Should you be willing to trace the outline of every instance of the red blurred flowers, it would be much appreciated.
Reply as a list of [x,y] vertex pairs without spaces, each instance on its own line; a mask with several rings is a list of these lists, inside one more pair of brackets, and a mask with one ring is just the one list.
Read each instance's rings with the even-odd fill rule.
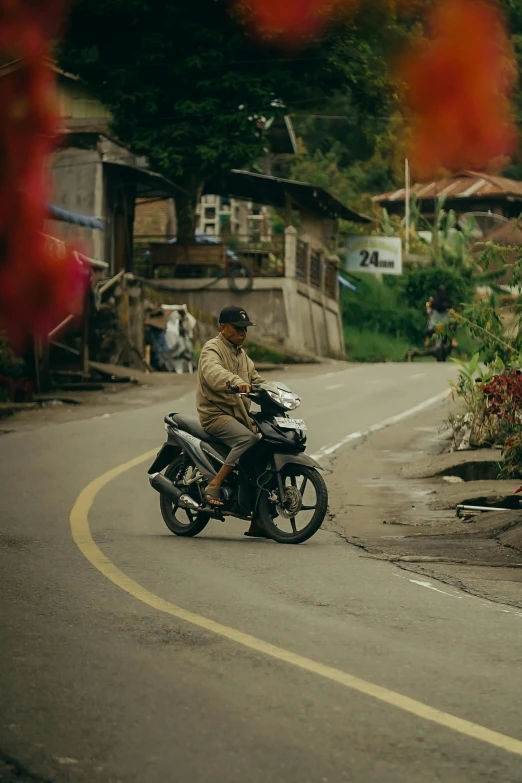
[[401,73],[405,83],[408,107],[414,118],[412,126],[412,165],[420,178],[436,175],[439,169],[458,170],[464,168],[483,169],[495,159],[512,153],[516,145],[516,129],[511,115],[509,98],[516,80],[517,72],[503,18],[495,6],[483,0],[443,0],[432,12],[429,27],[429,40],[421,45],[404,61]]
[[56,243],[47,243],[43,233],[47,189],[45,179],[45,162],[55,143],[58,131],[55,103],[55,90],[48,59],[50,52],[49,37],[57,33],[64,8],[64,0],[0,0],[0,328],[6,328],[15,341],[28,331],[43,335],[71,311],[80,295],[84,277],[80,266],[69,252],[63,252]]
[[255,32],[263,38],[275,40],[287,47],[293,48],[300,45],[308,38],[321,32],[323,28],[331,21],[331,11],[338,6],[355,6],[359,0],[249,0],[237,0],[236,4],[247,13]]
[[[504,20],[500,11],[490,0],[440,0],[433,8],[428,19],[428,40],[419,45],[402,63],[399,74],[406,87],[407,116],[413,115],[411,156],[414,172],[420,178],[434,176],[441,169],[486,168],[496,159],[510,155],[516,147],[517,136],[509,101],[518,74]],[[236,0],[236,4],[248,17],[257,35],[290,48],[304,45],[311,36],[319,34],[333,20],[333,12],[339,9],[356,9],[360,3],[370,4],[371,0]],[[397,5],[407,6],[412,0],[397,0]]]

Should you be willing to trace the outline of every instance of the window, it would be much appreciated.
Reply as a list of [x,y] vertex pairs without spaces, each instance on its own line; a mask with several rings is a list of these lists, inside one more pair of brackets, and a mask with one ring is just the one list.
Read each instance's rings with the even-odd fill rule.
[[214,235],[215,233],[215,228],[214,224],[210,223],[206,224],[205,225],[204,233],[205,233],[209,235]]
[[216,208],[214,207],[206,207],[205,210],[205,215],[204,215],[206,220],[214,220],[216,217]]

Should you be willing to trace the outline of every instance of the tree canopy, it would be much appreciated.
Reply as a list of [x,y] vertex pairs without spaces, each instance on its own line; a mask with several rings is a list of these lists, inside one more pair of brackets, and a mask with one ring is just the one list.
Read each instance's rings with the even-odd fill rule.
[[[423,16],[434,0],[410,2],[399,16],[394,0],[380,0],[378,14],[374,3],[362,3],[358,13],[338,18],[320,39],[290,53],[254,39],[236,9],[241,6],[225,0],[199,0],[193,4],[176,0],[76,0],[59,54],[63,68],[80,76],[113,113],[115,134],[138,153],[147,155],[152,165],[181,186],[187,193],[176,200],[180,236],[189,236],[195,228],[194,208],[206,182],[234,168],[250,167],[264,155],[266,140],[257,120],[279,113],[290,113],[302,142],[299,157],[278,172],[326,186],[343,200],[354,200],[363,193],[391,189],[401,178],[401,144],[404,130],[393,72],[394,54],[423,33]],[[509,22],[517,58],[522,66],[522,16],[519,0],[500,0]],[[516,95],[517,108],[522,121],[522,89]],[[511,175],[522,171],[522,164],[516,160]]]
[[[338,21],[323,38],[291,54],[255,40],[227,0],[200,0],[191,4],[174,0],[77,0],[73,7],[68,29],[59,54],[63,68],[80,76],[113,113],[115,134],[138,153],[147,155],[152,165],[183,187],[188,195],[177,199],[179,234],[187,237],[194,229],[194,209],[205,182],[232,169],[251,165],[262,156],[266,142],[257,120],[280,112],[302,114],[329,112],[332,97],[349,105],[357,130],[352,136],[365,155],[372,151],[373,117],[388,112],[393,100],[393,84],[387,62],[389,50],[403,34],[397,23],[393,2],[385,3],[378,18],[367,10]],[[346,145],[352,144],[347,133]]]
[[[353,102],[351,92],[331,96],[328,107],[319,115],[302,116],[297,111],[293,116],[294,125],[300,140],[300,155],[287,167],[287,175],[324,184],[329,179],[331,191],[342,200],[351,200],[354,206],[364,211],[371,209],[369,195],[389,191],[401,186],[404,180],[404,162],[407,124],[402,116],[400,105],[395,103],[392,96],[387,105],[377,107],[373,115],[363,113]],[[433,4],[430,0],[422,1],[409,14],[400,18],[388,17],[388,53],[396,46],[406,47],[411,41],[424,35],[426,13]],[[500,6],[505,14],[519,71],[522,77],[522,5],[519,0],[500,0]],[[505,176],[522,179],[522,147],[504,171]],[[519,127],[522,123],[522,79],[520,78],[514,96],[513,105]]]

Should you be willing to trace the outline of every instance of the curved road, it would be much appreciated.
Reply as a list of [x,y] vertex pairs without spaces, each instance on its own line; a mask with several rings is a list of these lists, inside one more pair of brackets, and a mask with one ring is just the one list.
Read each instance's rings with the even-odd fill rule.
[[[521,640],[522,618],[514,609],[488,603],[435,583],[429,591],[409,573],[366,557],[329,532],[322,532],[301,548],[243,538],[244,522],[212,523],[197,540],[176,539],[163,527],[156,494],[147,487],[146,460],[129,462],[162,444],[164,404],[145,409],[13,433],[0,438],[2,515],[0,554],[2,589],[0,604],[0,781],[99,781],[103,783],[244,783],[352,783],[521,782],[522,778]],[[355,432],[363,432],[424,403],[445,390],[450,368],[430,364],[362,366],[323,376],[290,373],[284,378],[304,398],[302,412],[310,427],[310,452],[325,455]],[[192,394],[170,406],[181,411],[193,410]]]

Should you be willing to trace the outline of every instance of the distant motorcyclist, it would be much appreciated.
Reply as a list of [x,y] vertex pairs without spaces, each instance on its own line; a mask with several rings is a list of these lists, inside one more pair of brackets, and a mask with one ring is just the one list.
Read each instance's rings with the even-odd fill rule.
[[450,311],[453,307],[453,301],[445,285],[440,285],[437,291],[429,300],[426,304],[426,309],[428,318],[425,329],[425,334],[426,338],[425,342],[426,346],[432,345],[433,353],[438,361],[446,361],[452,350],[456,346],[456,342],[448,336],[446,332],[450,319]]
[[445,285],[440,285],[435,295],[431,297],[426,306],[428,314],[428,322],[426,328],[426,334],[431,337],[436,330],[438,324],[443,324],[447,322],[449,318],[449,311],[453,308],[453,303],[450,295],[447,290]]

